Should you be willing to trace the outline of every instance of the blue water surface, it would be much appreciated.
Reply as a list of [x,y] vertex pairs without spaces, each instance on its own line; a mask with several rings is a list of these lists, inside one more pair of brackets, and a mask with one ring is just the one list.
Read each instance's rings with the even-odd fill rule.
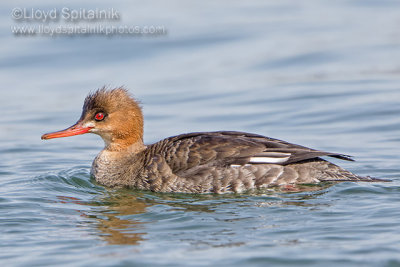
[[[2,84],[0,91],[0,260],[2,266],[325,266],[400,266],[400,155],[400,3],[396,1],[216,1],[113,1],[71,1],[57,2],[41,0],[34,3],[27,1],[3,1],[0,5],[0,77]],[[168,136],[187,132],[217,130],[236,130],[258,133],[314,148],[353,155],[357,162],[332,161],[358,174],[391,179],[390,183],[345,183],[312,187],[303,192],[268,191],[249,194],[211,195],[167,194],[103,188],[90,179],[90,163],[104,144],[98,136],[85,135],[45,142],[40,140],[42,133],[67,128],[79,118],[84,97],[90,92],[105,85],[111,87],[124,85],[142,103],[145,119],[145,141],[150,144]],[[18,36],[12,33],[16,26],[47,27],[92,25],[97,24],[108,26],[164,27],[164,34],[112,35]],[[14,8],[48,11],[64,9],[115,9],[121,16],[119,20],[67,22],[62,20],[47,22],[12,19]]]

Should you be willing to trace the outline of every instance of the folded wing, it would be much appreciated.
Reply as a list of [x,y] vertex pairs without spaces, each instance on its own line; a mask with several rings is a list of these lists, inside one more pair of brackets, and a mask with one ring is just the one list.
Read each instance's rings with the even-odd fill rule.
[[184,172],[192,168],[210,166],[233,166],[251,164],[271,164],[286,165],[323,156],[328,156],[352,161],[351,157],[346,155],[316,150],[279,140],[259,135],[240,132],[225,132],[206,132],[186,134],[172,137],[165,139],[157,144],[161,145],[164,156],[173,173],[177,173]]

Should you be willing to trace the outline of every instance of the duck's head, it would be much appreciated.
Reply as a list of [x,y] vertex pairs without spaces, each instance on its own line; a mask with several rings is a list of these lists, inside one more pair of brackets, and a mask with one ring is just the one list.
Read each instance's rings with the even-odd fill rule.
[[136,100],[131,97],[126,89],[122,88],[118,88],[109,90],[102,88],[87,96],[84,103],[81,117],[75,124],[65,130],[44,134],[41,138],[45,140],[55,138],[65,137],[89,133],[94,133],[100,135],[103,139],[108,150],[120,150],[137,143],[143,144],[143,118],[140,106]]

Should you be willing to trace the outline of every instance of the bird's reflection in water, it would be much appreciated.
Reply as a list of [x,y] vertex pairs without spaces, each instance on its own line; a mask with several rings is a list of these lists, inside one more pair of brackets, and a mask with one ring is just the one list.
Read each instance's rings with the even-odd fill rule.
[[117,192],[119,193],[112,193],[100,200],[97,204],[103,204],[103,207],[97,211],[96,217],[98,222],[97,227],[100,233],[100,237],[109,244],[114,245],[137,245],[140,241],[144,240],[145,231],[144,230],[144,223],[136,219],[131,215],[141,214],[145,212],[148,204],[146,203],[135,195],[128,193]]
[[58,198],[58,202],[63,203],[72,203],[80,205],[90,206],[89,212],[87,209],[78,210],[82,216],[96,220],[95,224],[98,231],[98,236],[109,244],[112,245],[138,245],[140,241],[144,240],[144,236],[146,233],[144,230],[144,222],[138,220],[134,218],[134,215],[145,213],[149,204],[140,198],[140,194],[133,194],[129,192],[119,191],[113,192],[105,192],[105,194],[90,201],[83,201],[73,197],[59,196]]
[[80,211],[83,217],[94,218],[99,237],[111,245],[138,245],[146,239],[146,224],[157,222],[156,218],[152,221],[139,220],[138,215],[148,213],[148,208],[155,205],[165,205],[165,212],[180,210],[187,212],[194,212],[209,213],[218,212],[221,205],[230,204],[240,204],[241,208],[248,206],[264,207],[279,206],[297,206],[310,207],[312,206],[327,205],[322,203],[314,203],[307,201],[318,197],[322,194],[326,193],[325,189],[333,184],[324,184],[326,185],[315,186],[277,191],[276,190],[255,192],[248,194],[236,194],[216,195],[210,194],[202,195],[141,192],[126,190],[120,190],[104,192],[101,196],[87,202],[71,197],[59,197],[59,202],[64,203],[71,203],[88,206],[91,206],[90,210]]

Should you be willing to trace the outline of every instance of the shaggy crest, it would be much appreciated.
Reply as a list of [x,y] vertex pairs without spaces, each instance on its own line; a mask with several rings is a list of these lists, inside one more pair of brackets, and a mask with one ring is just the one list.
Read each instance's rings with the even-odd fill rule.
[[89,110],[104,110],[110,113],[121,109],[132,108],[132,107],[138,110],[141,110],[139,103],[129,94],[128,90],[122,87],[112,89],[108,89],[105,87],[103,87],[88,95],[85,99],[83,109],[83,113]]

